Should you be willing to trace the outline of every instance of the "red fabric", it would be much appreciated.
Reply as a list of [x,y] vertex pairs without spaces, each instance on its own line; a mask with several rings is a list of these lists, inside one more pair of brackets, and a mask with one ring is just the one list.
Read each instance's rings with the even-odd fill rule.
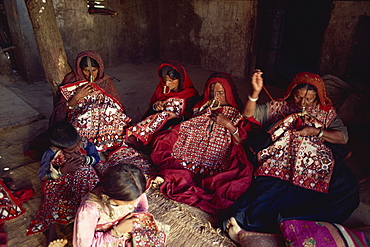
[[[157,70],[158,72],[159,82],[157,86],[155,91],[152,96],[147,110],[143,117],[143,119],[154,113],[152,109],[153,104],[158,101],[163,101],[172,98],[185,99],[187,100],[193,98],[197,98],[199,95],[185,69],[181,64],[176,61],[172,60],[164,60],[160,65]],[[162,68],[167,65],[174,68],[180,75],[179,83],[179,87],[180,91],[176,92],[171,91],[166,94],[162,91],[165,85],[165,82],[162,76],[161,72]],[[192,102],[187,102],[185,107],[185,111],[183,114],[186,120],[192,115],[191,109],[194,103]]]
[[[178,160],[173,157],[173,148],[179,137],[179,131],[193,131],[191,130],[182,130],[180,124],[171,129],[164,131],[156,137],[153,143],[153,150],[151,156],[153,163],[157,165],[159,170],[159,174],[165,180],[160,189],[165,197],[179,202],[198,207],[204,211],[213,214],[220,214],[224,210],[230,207],[238,197],[244,193],[250,185],[252,177],[253,168],[251,164],[248,160],[242,145],[238,144],[233,140],[230,147],[231,151],[229,159],[228,169],[222,172],[209,176],[195,173],[185,168]],[[241,138],[247,138],[247,132],[252,130],[253,123],[244,118],[237,124]],[[230,91],[231,87],[228,80],[224,78],[217,78],[217,80],[225,86],[226,95],[234,99],[229,101],[233,106],[238,106],[235,99]],[[209,95],[209,86],[214,78],[206,82],[205,95]]]
[[[194,86],[185,69],[181,64],[176,61],[172,60],[166,60],[162,62],[158,68],[158,72],[159,82],[154,93],[151,98],[149,107],[151,108],[154,103],[158,101],[162,101],[172,97],[185,99],[194,96],[198,95],[197,91],[194,87]],[[181,77],[179,82],[180,86],[180,91],[176,92],[171,91],[167,94],[163,94],[163,89],[165,85],[165,82],[161,74],[161,69],[166,65],[174,68],[179,73]]]
[[301,83],[306,83],[316,87],[320,104],[321,110],[323,110],[327,111],[331,109],[332,104],[331,100],[327,97],[326,90],[324,82],[320,76],[319,75],[307,72],[301,72],[296,75],[288,87],[282,99],[283,100],[285,100],[290,97],[292,92],[297,85]]
[[[98,75],[94,82],[98,86],[105,91],[105,93],[111,96],[117,100],[121,105],[123,111],[125,110],[122,101],[114,84],[112,80],[108,75],[104,73],[104,64],[100,55],[96,52],[91,50],[87,50],[82,52],[78,54],[76,60],[74,70],[65,76],[65,77],[59,86],[63,86],[67,84],[86,80],[80,67],[80,63],[83,57],[88,56],[96,60],[99,65],[99,70]],[[62,120],[66,120],[67,115],[66,100],[61,94],[59,91],[56,98],[57,100],[54,105],[54,109],[52,114],[50,118],[50,125]]]
[[217,82],[221,84],[225,90],[226,98],[229,104],[234,107],[240,110],[241,111],[243,107],[243,105],[241,101],[238,96],[237,89],[230,75],[226,73],[221,72],[219,73],[215,73],[210,76],[205,85],[203,96],[203,99],[196,104],[194,108],[199,108],[207,103],[207,101],[211,100],[211,90],[210,85]]
[[34,191],[30,188],[26,187],[27,188],[23,188],[13,193],[14,197],[16,198],[20,205],[28,200],[34,195]]

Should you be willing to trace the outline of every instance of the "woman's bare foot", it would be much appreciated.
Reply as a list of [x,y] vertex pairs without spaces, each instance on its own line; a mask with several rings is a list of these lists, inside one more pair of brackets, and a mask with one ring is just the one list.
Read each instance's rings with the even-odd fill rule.
[[158,176],[153,180],[151,182],[151,187],[155,189],[157,189],[163,184],[164,180],[162,177]]
[[228,222],[226,228],[226,230],[230,238],[234,241],[238,243],[240,243],[238,234],[241,229],[234,217],[231,217]]
[[68,243],[67,239],[58,239],[56,240],[55,240],[49,243],[48,247],[63,247]]

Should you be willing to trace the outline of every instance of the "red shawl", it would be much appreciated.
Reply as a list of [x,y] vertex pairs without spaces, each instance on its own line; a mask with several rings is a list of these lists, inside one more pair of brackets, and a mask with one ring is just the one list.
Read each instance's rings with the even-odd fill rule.
[[327,97],[326,90],[324,82],[320,76],[319,75],[308,72],[301,72],[295,76],[290,84],[287,89],[282,99],[283,100],[284,100],[288,99],[291,95],[291,94],[294,89],[298,84],[305,83],[309,84],[313,86],[317,89],[318,98],[321,106],[321,110],[323,110],[327,111],[331,109],[332,104],[331,100]]
[[[177,98],[186,99],[198,95],[197,91],[194,86],[185,69],[181,64],[176,61],[172,60],[164,60],[158,68],[158,72],[159,82],[154,93],[151,98],[149,108],[151,108],[154,103],[158,101],[162,101],[172,97]],[[167,95],[163,93],[163,89],[165,85],[165,82],[162,76],[161,72],[162,68],[166,65],[172,67],[180,74],[179,87],[180,90],[177,92],[170,91]]]
[[[227,99],[231,106],[223,106],[225,107],[234,108],[234,111],[238,111],[238,101],[235,97],[236,93],[233,89],[231,77],[223,73],[217,73],[210,76],[206,84],[204,92],[205,98],[195,106],[204,108],[198,114],[198,115],[182,123],[177,125],[171,130],[167,130],[158,135],[154,140],[153,150],[151,156],[152,161],[160,170],[159,175],[163,177],[165,181],[160,188],[161,191],[165,197],[176,201],[201,208],[204,211],[214,214],[219,214],[232,205],[236,199],[244,193],[250,185],[252,178],[252,165],[248,160],[242,145],[237,144],[229,132],[225,127],[218,125],[213,128],[212,135],[204,125],[197,126],[197,119],[201,120],[209,117],[209,108],[210,85],[216,81],[221,83],[224,87]],[[213,141],[213,137],[221,142],[225,140],[230,143],[229,148],[229,157],[224,165],[225,169],[216,174],[208,175],[202,174],[202,168],[206,169],[206,164],[199,163],[200,167],[190,170],[185,168],[181,161],[181,157],[178,159],[174,157],[175,149],[184,139],[178,139],[182,136],[192,137],[196,136],[201,138],[192,138],[198,140],[204,137],[204,142],[209,140]],[[241,138],[247,138],[248,132],[252,130],[252,124],[239,113],[238,121],[234,123],[238,128]],[[212,143],[208,142],[201,146],[209,147],[204,155],[212,155],[212,152],[216,152],[218,148],[212,148]],[[214,133],[219,129],[219,134]],[[186,143],[186,145],[191,145],[191,143]],[[193,140],[188,138],[185,140]]]
[[230,75],[226,73],[220,72],[218,73],[214,73],[210,76],[205,85],[203,96],[203,99],[196,104],[194,108],[199,108],[207,103],[211,98],[211,84],[218,82],[222,85],[225,91],[227,102],[232,106],[236,108],[240,111],[242,110],[243,106],[243,105],[238,95],[236,86],[235,85]]
[[[88,56],[96,60],[99,65],[98,75],[94,82],[97,85],[102,89],[108,94],[114,98],[120,103],[124,112],[124,107],[116,88],[112,80],[108,75],[104,73],[104,64],[100,55],[96,52],[91,50],[87,50],[82,52],[78,54],[76,60],[74,70],[65,76],[63,80],[60,85],[61,86],[79,81],[84,81],[86,79],[80,67],[80,63],[83,57]],[[58,91],[57,100],[54,105],[54,109],[52,115],[51,115],[49,124],[51,125],[57,122],[62,120],[66,120],[67,115],[66,102],[65,98]]]

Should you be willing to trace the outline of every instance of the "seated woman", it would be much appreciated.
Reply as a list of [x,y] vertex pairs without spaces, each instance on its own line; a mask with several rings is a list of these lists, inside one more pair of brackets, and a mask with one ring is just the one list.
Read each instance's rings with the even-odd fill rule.
[[218,214],[224,209],[230,207],[239,196],[244,193],[249,186],[252,178],[252,166],[247,158],[241,142],[247,138],[247,131],[251,130],[252,124],[241,115],[242,104],[237,94],[236,88],[231,77],[225,73],[214,73],[207,80],[204,91],[203,99],[194,106],[194,117],[175,126],[170,130],[162,131],[153,141],[153,150],[151,156],[152,161],[157,167],[159,171],[158,175],[165,179],[160,188],[165,197],[193,206],[199,207],[204,211],[214,214]]
[[192,108],[198,99],[198,93],[194,86],[185,69],[180,63],[172,60],[165,60],[158,68],[159,83],[154,93],[151,98],[147,112],[145,113],[142,121],[127,129],[127,143],[128,143],[134,146],[146,145],[151,141],[153,134],[161,130],[163,130],[182,121],[182,120],[190,118],[192,115]]
[[66,76],[61,84],[59,94],[55,103],[53,112],[50,121],[51,124],[63,120],[68,120],[77,130],[82,137],[87,139],[94,144],[100,153],[109,149],[114,149],[122,144],[125,133],[125,129],[131,120],[125,113],[125,109],[111,78],[104,72],[104,65],[101,56],[94,51],[88,50],[78,54],[76,61],[74,70]]
[[278,232],[278,221],[289,219],[316,220],[340,223],[347,219],[359,204],[359,187],[357,181],[335,152],[331,148],[338,144],[345,144],[348,139],[347,129],[337,115],[335,110],[326,94],[324,82],[318,75],[306,72],[300,73],[295,76],[282,99],[268,102],[262,105],[256,105],[259,94],[263,87],[262,71],[257,70],[252,77],[252,92],[242,114],[247,117],[255,117],[268,131],[270,139],[269,145],[253,150],[257,152],[258,165],[254,175],[256,176],[247,192],[237,201],[222,220],[222,228],[226,231],[229,218],[233,217],[241,228],[249,231],[272,232]]

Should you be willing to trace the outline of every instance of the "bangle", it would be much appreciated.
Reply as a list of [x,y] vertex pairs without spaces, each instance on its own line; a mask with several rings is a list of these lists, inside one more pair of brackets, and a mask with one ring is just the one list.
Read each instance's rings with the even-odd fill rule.
[[67,108],[71,110],[75,108],[71,106],[70,106],[67,100],[66,104]]
[[230,134],[234,135],[238,133],[238,128],[236,126],[236,130]]
[[158,111],[156,109],[156,103],[157,102],[153,103],[152,108],[154,111]]
[[316,136],[319,138],[321,138],[322,137],[324,133],[324,129],[322,128],[320,128],[320,131],[318,135]]
[[250,101],[254,101],[254,102],[258,100],[259,98],[260,97],[254,98],[253,98],[249,95],[248,94],[248,98]]

